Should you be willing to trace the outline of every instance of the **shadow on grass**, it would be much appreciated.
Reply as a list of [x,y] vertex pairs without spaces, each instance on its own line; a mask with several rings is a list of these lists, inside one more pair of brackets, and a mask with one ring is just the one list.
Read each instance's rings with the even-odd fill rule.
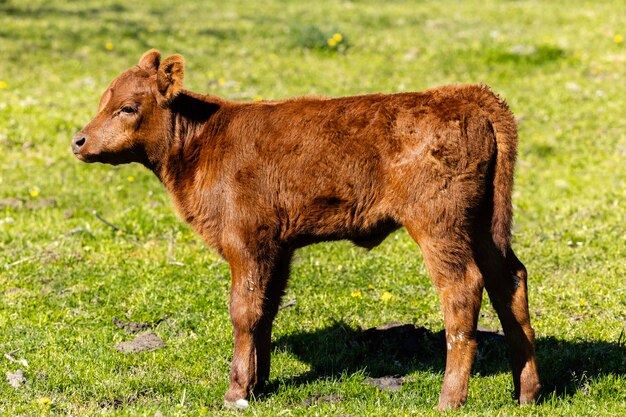
[[[276,348],[293,354],[312,367],[311,372],[280,382],[290,384],[300,384],[326,377],[361,372],[370,377],[380,377],[390,375],[405,375],[415,371],[430,371],[443,374],[445,367],[445,342],[443,330],[435,333],[424,328],[411,325],[396,325],[386,329],[379,328],[365,330],[353,329],[341,321],[331,326],[311,332],[298,333],[281,337],[275,343]],[[553,337],[546,337],[537,339],[536,344],[542,388],[539,399],[540,403],[553,396],[562,397],[572,396],[596,378],[606,375],[626,376],[626,348],[623,342],[577,341],[560,340]],[[472,374],[491,375],[510,372],[507,348],[502,334],[491,331],[478,331],[478,348]],[[271,392],[278,388],[278,381],[273,381],[266,388],[265,392]]]

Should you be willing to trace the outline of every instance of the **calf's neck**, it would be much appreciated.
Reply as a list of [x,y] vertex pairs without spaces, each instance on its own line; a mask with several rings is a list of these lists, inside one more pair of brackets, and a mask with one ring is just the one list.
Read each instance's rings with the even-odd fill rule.
[[511,249],[512,191],[517,142],[516,123],[505,102],[483,85],[444,86],[417,93],[377,94],[338,98],[305,97],[281,101],[238,103],[183,89],[183,58],[178,54],[162,60],[158,51],[150,50],[141,57],[138,65],[120,74],[104,92],[96,116],[72,140],[73,153],[82,161],[115,164],[137,162],[151,169],[168,190],[178,211],[194,230],[229,263],[231,272],[230,314],[234,331],[234,351],[225,405],[242,408],[249,406],[246,398],[269,378],[272,324],[287,282],[292,256],[295,249],[315,242],[345,239],[370,249],[399,227],[404,227],[421,248],[429,272],[441,298],[446,334],[447,358],[439,409],[457,407],[465,401],[476,344],[476,327],[484,287],[500,319],[511,353],[515,394],[521,405],[535,400],[539,387],[534,345],[534,334],[529,318],[526,269]]

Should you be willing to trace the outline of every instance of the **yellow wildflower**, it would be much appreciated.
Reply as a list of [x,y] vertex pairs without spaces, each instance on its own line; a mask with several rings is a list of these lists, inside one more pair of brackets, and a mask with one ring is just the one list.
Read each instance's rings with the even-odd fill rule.
[[220,86],[224,86],[226,84],[226,80],[224,78],[220,78],[218,79],[218,83]]
[[343,36],[339,33],[335,33],[332,37],[337,43],[342,41],[343,40]]
[[381,296],[381,300],[384,302],[388,302],[392,298],[392,294],[389,292],[385,291]]
[[337,42],[334,38],[331,38],[327,40],[327,42],[328,46],[332,47],[336,46]]
[[362,296],[362,292],[359,290],[355,290],[357,291],[352,291],[351,293],[351,297],[357,298],[361,298]]
[[53,401],[50,398],[46,397],[42,397],[38,399],[38,403],[41,405],[47,405],[51,403]]
[[374,286],[372,284],[368,284],[368,289],[374,289]]
[[105,48],[110,51],[113,50],[113,44],[112,42],[108,42],[105,44]]
[[587,303],[585,299],[580,299],[579,301],[579,305],[581,306],[585,306]]
[[135,181],[135,177],[131,175],[127,177],[128,182],[133,182]]
[[0,89],[4,89],[8,87],[6,86],[8,86],[6,82],[2,80],[0,80]]
[[621,34],[617,34],[613,37],[613,41],[617,44],[621,44],[624,40],[623,36]]
[[30,196],[34,198],[39,196],[40,192],[40,191],[39,187],[35,186],[30,189]]
[[254,101],[262,101],[263,99],[264,98],[260,95],[256,95],[253,97]]

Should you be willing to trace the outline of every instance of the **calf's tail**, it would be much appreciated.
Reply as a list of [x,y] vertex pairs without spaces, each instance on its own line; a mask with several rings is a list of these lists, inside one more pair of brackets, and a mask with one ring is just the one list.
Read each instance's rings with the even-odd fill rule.
[[489,108],[489,118],[495,134],[496,150],[495,168],[493,178],[493,210],[491,226],[491,233],[493,241],[500,252],[505,256],[510,248],[513,210],[512,209],[512,198],[514,171],[517,154],[517,144],[518,140],[516,120],[504,100],[492,93]]

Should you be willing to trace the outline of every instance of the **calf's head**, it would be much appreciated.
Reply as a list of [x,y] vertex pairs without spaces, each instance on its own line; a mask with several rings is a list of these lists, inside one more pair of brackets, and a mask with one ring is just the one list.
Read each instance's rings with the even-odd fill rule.
[[113,81],[101,97],[97,115],[72,139],[72,151],[79,160],[86,162],[99,162],[113,164],[139,162],[149,166],[165,150],[167,129],[170,125],[171,115],[170,105],[182,88],[184,72],[184,61],[181,55],[172,55],[161,62],[158,50],[150,50],[143,54],[137,66],[125,71]]

